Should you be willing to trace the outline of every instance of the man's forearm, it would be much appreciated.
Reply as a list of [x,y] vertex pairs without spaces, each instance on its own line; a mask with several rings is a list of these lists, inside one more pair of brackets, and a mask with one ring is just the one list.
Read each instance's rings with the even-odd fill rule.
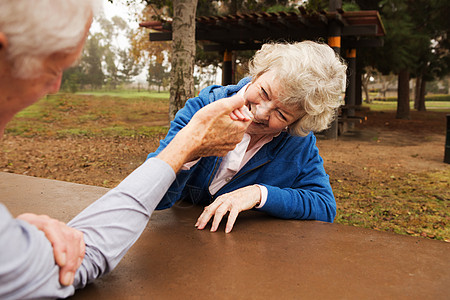
[[157,158],[162,160],[171,166],[176,174],[181,168],[183,164],[194,159],[196,150],[200,142],[196,140],[196,136],[191,135],[188,126],[179,131],[177,134],[169,144],[157,156]]
[[164,195],[175,178],[175,174],[168,164],[156,158],[148,160],[126,178],[115,188],[87,208],[71,221],[68,225],[84,232],[86,247],[86,255],[75,279],[75,286],[79,289],[96,278],[111,271],[119,262],[128,250],[138,238],[147,225],[149,219],[154,209]]

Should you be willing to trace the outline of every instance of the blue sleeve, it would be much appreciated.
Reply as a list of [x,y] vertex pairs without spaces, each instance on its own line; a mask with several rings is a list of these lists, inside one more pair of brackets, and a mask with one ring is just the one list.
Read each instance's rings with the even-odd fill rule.
[[[171,123],[170,128],[165,138],[159,142],[160,144],[156,151],[148,155],[147,159],[157,156],[172,140],[179,131],[185,126],[186,126],[196,112],[213,101],[209,94],[210,87],[201,92],[199,96],[188,100],[183,108],[178,111],[174,119]],[[176,179],[155,209],[160,210],[172,207],[174,203],[180,199],[183,190],[189,177],[192,172],[191,170],[182,170],[177,175]]]
[[188,100],[183,108],[177,112],[173,121],[171,122],[169,131],[164,139],[160,141],[160,145],[155,152],[148,154],[147,159],[157,156],[172,140],[179,131],[186,126],[196,112],[208,104],[214,101],[210,95],[208,91],[217,86],[213,86],[205,89],[200,93],[198,97],[195,97]]
[[[172,140],[175,136],[183,127],[187,125],[196,112],[205,106],[219,99],[230,97],[236,93],[252,79],[250,77],[246,77],[239,82],[238,84],[225,86],[213,85],[202,90],[197,97],[192,98],[188,100],[183,108],[178,111],[173,121],[171,122],[169,131],[164,139],[160,141],[160,144],[156,151],[148,155],[147,159],[157,156]],[[159,204],[156,208],[158,210],[164,209],[172,207],[175,202],[181,198],[183,190],[190,176],[193,172],[193,168],[190,170],[182,170],[177,174],[177,178]]]
[[214,85],[209,86],[201,91],[198,96],[187,100],[186,104],[182,109],[178,111],[170,125],[168,133],[164,139],[160,141],[160,144],[156,151],[148,155],[147,159],[157,156],[170,142],[181,129],[186,126],[196,112],[205,106],[219,99],[230,97],[236,93],[244,86],[252,80],[249,76],[240,81],[237,85],[222,86]]
[[326,173],[323,166],[323,161],[319,154],[319,150],[315,144],[315,137],[312,135],[312,140],[306,152],[305,162],[301,164],[301,171],[293,186],[289,188],[281,188],[264,184],[268,191],[266,203],[258,210],[266,212],[271,215],[285,219],[301,219],[316,220],[328,222],[333,222],[336,214],[336,203],[329,180],[329,176]]

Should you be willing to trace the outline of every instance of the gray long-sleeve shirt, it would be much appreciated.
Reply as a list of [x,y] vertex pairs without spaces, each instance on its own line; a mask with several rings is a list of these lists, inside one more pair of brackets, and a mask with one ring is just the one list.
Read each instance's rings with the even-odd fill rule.
[[77,271],[73,286],[65,287],[59,284],[59,268],[55,263],[52,247],[42,231],[24,221],[14,219],[5,207],[0,204],[0,299],[53,298],[63,298],[72,295],[75,289],[83,287],[88,283],[114,269],[121,259],[142,233],[154,209],[175,179],[175,173],[169,165],[159,159],[153,158],[148,160],[127,177],[120,184],[84,210],[67,224],[83,232],[86,246],[86,254],[81,266]]

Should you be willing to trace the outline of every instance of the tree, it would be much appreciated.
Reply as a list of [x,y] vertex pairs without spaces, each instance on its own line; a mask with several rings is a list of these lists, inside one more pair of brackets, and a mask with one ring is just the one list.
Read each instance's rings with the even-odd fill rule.
[[426,83],[442,77],[448,74],[450,66],[450,59],[448,38],[450,27],[450,22],[448,16],[450,12],[448,1],[442,0],[407,0],[409,13],[414,16],[414,30],[422,39],[422,43],[416,43],[416,50],[418,58],[416,66],[412,73],[416,78],[416,82],[414,108],[420,111],[426,111],[425,103]]
[[414,50],[414,46],[412,42],[417,40],[417,36],[413,29],[413,24],[410,16],[407,11],[405,0],[384,0],[380,2],[383,21],[386,31],[384,47],[377,49],[370,49],[371,55],[366,56],[366,63],[373,66],[386,75],[392,72],[398,75],[398,97],[396,118],[403,119],[410,119],[409,94],[409,83],[410,73],[413,69],[414,64],[417,60]]
[[128,50],[119,50],[119,64],[120,66],[119,71],[121,75],[121,79],[122,83],[129,83],[131,82],[133,77],[138,76],[141,71],[141,66],[140,64],[135,62],[135,61]]
[[[382,1],[372,1],[375,3],[379,2],[379,9],[386,31],[384,47],[361,51],[369,55],[362,54],[364,63],[375,67],[384,74],[394,73],[398,75],[398,95],[397,118],[409,118],[409,77],[416,77],[416,86],[415,107],[420,110],[425,110],[425,97],[426,82],[448,74],[450,64],[448,34],[450,27],[448,15],[448,1],[442,0],[384,0]],[[364,9],[374,9],[369,0],[360,0],[356,2]]]
[[84,80],[84,84],[88,83],[94,88],[101,88],[104,82],[105,76],[102,69],[102,54],[103,50],[100,44],[101,34],[93,34],[88,37],[85,48],[81,63],[85,73]]
[[173,0],[174,13],[172,25],[172,55],[171,78],[169,113],[169,119],[173,120],[177,111],[183,107],[187,99],[194,96],[194,83],[193,76],[195,52],[195,17],[197,0]]
[[75,91],[84,86],[89,85],[95,89],[101,88],[105,83],[114,90],[119,84],[131,82],[132,78],[140,73],[141,65],[135,61],[130,53],[130,49],[121,49],[118,45],[118,39],[119,35],[128,34],[128,26],[126,22],[118,16],[114,16],[111,21],[101,17],[95,18],[102,30],[101,32],[92,33],[88,36],[85,48],[84,48],[82,57],[78,65],[67,70],[64,75],[62,81],[63,87],[67,90]]
[[149,65],[147,80],[150,86],[154,85],[158,86],[158,92],[160,92],[160,88],[165,85],[170,76],[168,75],[170,74],[164,66],[155,59],[152,59]]

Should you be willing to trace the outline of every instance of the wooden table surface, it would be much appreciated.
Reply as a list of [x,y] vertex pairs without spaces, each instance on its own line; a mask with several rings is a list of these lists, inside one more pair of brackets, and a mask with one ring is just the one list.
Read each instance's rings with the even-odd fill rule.
[[[201,206],[178,205],[171,209],[155,212],[143,234],[114,271],[82,290],[76,292],[74,299],[124,299],[129,297],[151,299],[358,299],[450,299],[450,245],[444,242],[387,233],[355,227],[311,221],[293,221],[276,219],[258,212],[247,212],[240,215],[231,234],[224,234],[224,223],[216,233],[196,230],[194,224],[201,211]],[[12,174],[0,172],[0,201],[8,207],[14,216],[24,212],[44,213],[63,221],[67,221],[108,190],[102,188]]]

